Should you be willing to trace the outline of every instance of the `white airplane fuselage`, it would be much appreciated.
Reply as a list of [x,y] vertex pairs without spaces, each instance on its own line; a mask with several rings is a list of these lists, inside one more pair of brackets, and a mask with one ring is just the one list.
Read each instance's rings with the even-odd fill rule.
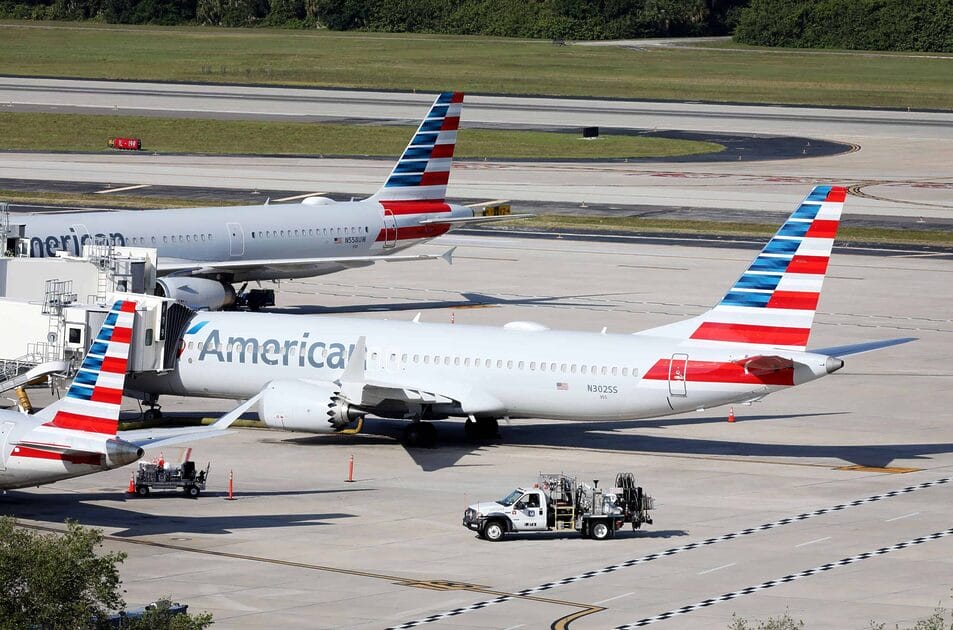
[[368,383],[383,382],[426,392],[435,392],[460,402],[423,401],[438,415],[551,418],[581,420],[614,420],[643,418],[693,410],[753,398],[828,374],[828,356],[792,350],[777,352],[797,362],[768,379],[747,376],[741,362],[751,354],[751,346],[730,346],[639,334],[607,334],[549,330],[522,322],[500,327],[423,323],[320,316],[238,313],[201,313],[191,321],[175,371],[162,376],[130,375],[128,388],[140,392],[243,399],[254,395],[274,381],[333,382],[340,379],[360,336],[366,339],[365,375]]
[[[421,218],[473,218],[471,208],[446,203],[450,210],[437,214],[393,214],[376,201],[366,200],[315,205],[305,203],[159,210],[20,215],[15,220],[25,226],[25,237],[30,241],[30,255],[36,257],[54,256],[58,250],[80,256],[84,244],[110,244],[156,248],[161,261],[168,262],[213,263],[223,261],[358,257],[397,252],[446,233],[451,225],[438,223],[420,224]],[[309,277],[340,271],[348,265],[337,262],[321,262],[275,268],[263,265],[252,268],[239,267],[227,272],[233,282]]]

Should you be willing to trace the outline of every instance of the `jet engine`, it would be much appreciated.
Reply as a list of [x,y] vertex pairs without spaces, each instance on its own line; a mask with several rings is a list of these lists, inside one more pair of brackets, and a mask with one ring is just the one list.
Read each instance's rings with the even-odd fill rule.
[[347,425],[363,416],[365,412],[355,408],[341,398],[339,387],[332,383],[312,383],[285,380],[272,382],[268,385],[259,403],[259,416],[262,422],[271,427],[289,430],[316,433],[329,433],[344,429]]
[[232,286],[213,279],[174,276],[158,278],[155,292],[157,296],[178,300],[194,310],[206,310],[215,311],[233,305],[236,300],[236,293]]

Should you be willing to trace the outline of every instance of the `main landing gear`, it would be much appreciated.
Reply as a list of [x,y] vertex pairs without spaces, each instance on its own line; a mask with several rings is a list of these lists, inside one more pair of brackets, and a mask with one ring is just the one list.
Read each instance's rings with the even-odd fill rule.
[[416,447],[431,448],[435,445],[437,432],[435,427],[432,423],[415,420],[404,428],[403,437],[404,444],[411,447]]
[[472,417],[465,422],[464,428],[467,438],[473,440],[489,440],[500,438],[498,419],[491,417],[486,417],[474,418]]
[[161,420],[163,416],[162,417],[161,407],[158,403],[158,396],[155,396],[150,399],[144,399],[143,402],[148,406],[147,410],[143,412],[142,417],[144,421],[150,421]]

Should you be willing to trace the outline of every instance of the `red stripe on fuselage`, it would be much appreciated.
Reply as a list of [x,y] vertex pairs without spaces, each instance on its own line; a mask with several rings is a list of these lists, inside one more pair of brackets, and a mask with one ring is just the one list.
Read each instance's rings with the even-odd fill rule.
[[64,429],[68,429],[101,434],[115,435],[118,427],[118,421],[112,419],[96,417],[68,412],[62,411],[57,411],[53,420],[45,425]]
[[[398,227],[395,239],[393,233],[393,229],[386,230],[388,238],[387,240],[431,239],[444,234],[450,230],[450,225],[446,224],[425,224],[427,225],[416,226]],[[375,241],[379,242],[385,241],[385,230],[381,230]]]
[[839,224],[839,220],[829,220],[815,219],[812,223],[809,229],[805,235],[805,237],[816,238],[835,238]]
[[787,273],[816,274],[822,275],[826,273],[830,257],[820,256],[794,255],[785,272]]
[[770,308],[795,309],[802,310],[816,310],[817,305],[819,298],[819,293],[813,292],[805,292],[785,291],[775,290],[766,306]]
[[[783,368],[774,372],[758,375],[746,373],[743,366],[729,362],[701,361],[688,361],[686,366],[684,361],[673,361],[671,375],[683,370],[687,373],[681,378],[676,378],[672,380],[692,382],[729,383],[764,385],[793,386],[794,382],[794,368]],[[642,378],[649,380],[660,380],[667,381],[670,377],[670,359],[659,359]]]
[[102,455],[97,453],[62,453],[22,446],[16,446],[10,454],[13,457],[21,457],[35,459],[39,459],[58,460],[73,464],[82,464],[94,466],[98,466],[102,465]]
[[771,345],[798,346],[806,346],[810,332],[810,328],[797,328],[714,322],[705,322],[691,335],[692,339]]
[[397,215],[426,214],[451,212],[450,206],[441,200],[408,200],[406,201],[380,201],[381,205],[392,214]]

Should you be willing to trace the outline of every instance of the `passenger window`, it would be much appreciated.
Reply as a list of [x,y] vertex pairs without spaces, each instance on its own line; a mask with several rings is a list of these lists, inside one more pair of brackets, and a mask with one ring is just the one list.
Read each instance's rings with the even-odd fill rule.
[[423,359],[423,363],[426,365],[429,365],[430,361],[430,356],[428,355],[424,355]]
[[572,364],[570,368],[571,373],[576,373],[577,369],[577,365],[576,364]]
[[581,374],[586,374],[587,372],[587,367],[586,365],[582,365],[581,364],[580,369]]
[[540,371],[546,372],[546,364],[545,362],[541,362],[540,365]]
[[408,355],[406,354],[402,354],[401,358],[401,362],[402,364],[406,364],[407,363]]
[[497,368],[500,369],[503,367],[503,361],[501,360],[497,360]]
[[611,372],[612,376],[617,376],[618,374],[618,368],[616,367],[612,367]]
[[523,361],[519,361],[518,364],[518,370],[524,370],[525,362]]
[[627,367],[623,367],[622,370],[622,376],[628,376],[628,369]]
[[507,369],[513,369],[513,362],[512,360],[508,360],[506,365]]
[[531,371],[535,371],[536,367],[536,362],[534,361],[529,363],[529,368]]
[[465,358],[464,362],[464,366],[467,367],[471,366],[470,365],[470,360],[469,358]]

